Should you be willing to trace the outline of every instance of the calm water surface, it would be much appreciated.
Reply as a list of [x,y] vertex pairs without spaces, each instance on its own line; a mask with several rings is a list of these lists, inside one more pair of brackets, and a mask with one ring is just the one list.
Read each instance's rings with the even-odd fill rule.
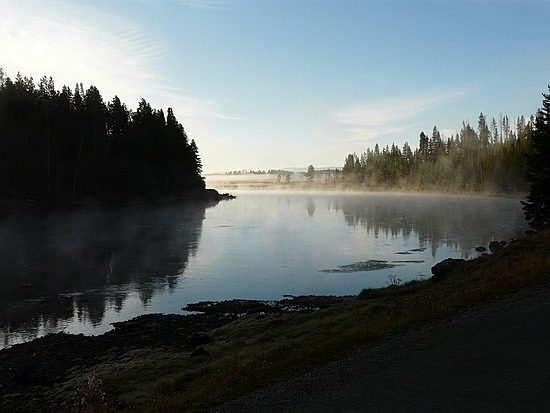
[[430,277],[433,264],[449,257],[472,258],[476,256],[475,247],[488,245],[490,241],[517,238],[527,229],[519,200],[498,198],[412,195],[259,192],[236,192],[237,199],[209,206],[193,205],[152,208],[136,208],[11,215],[0,218],[0,348],[56,332],[99,334],[112,328],[111,323],[126,320],[143,313],[182,313],[181,308],[190,302],[239,298],[272,300],[289,295],[313,294],[334,295],[358,294],[363,288],[386,286],[391,275],[404,281]]

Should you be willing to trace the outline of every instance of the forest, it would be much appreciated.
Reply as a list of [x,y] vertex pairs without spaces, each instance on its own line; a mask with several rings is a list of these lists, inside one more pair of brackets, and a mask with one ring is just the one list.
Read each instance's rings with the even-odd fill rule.
[[378,189],[385,188],[405,190],[441,190],[448,192],[524,193],[529,189],[525,179],[526,165],[526,156],[530,147],[530,139],[533,131],[534,117],[527,119],[521,115],[512,126],[507,116],[501,116],[498,122],[493,118],[490,123],[481,112],[476,129],[464,121],[460,132],[448,138],[443,137],[435,125],[430,136],[421,131],[418,148],[413,151],[408,143],[404,144],[402,150],[394,144],[381,149],[378,145],[359,155],[355,154],[347,155],[343,168],[335,177],[348,184],[359,184],[365,188]]
[[104,101],[98,89],[92,85],[85,91],[81,82],[72,91],[67,85],[57,90],[51,77],[43,76],[36,85],[32,77],[23,77],[19,72],[13,82],[0,67],[0,190],[3,198],[28,198],[46,200],[55,200],[68,196],[87,197],[173,196],[182,193],[205,189],[205,184],[202,175],[202,165],[195,140],[189,140],[183,127],[176,118],[172,109],[168,107],[166,115],[162,110],[155,109],[143,98],[139,103],[136,110],[132,111],[116,96],[109,102]]

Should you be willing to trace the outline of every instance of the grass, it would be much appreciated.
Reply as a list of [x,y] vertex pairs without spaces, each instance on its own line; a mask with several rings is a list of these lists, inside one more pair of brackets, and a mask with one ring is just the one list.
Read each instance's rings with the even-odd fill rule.
[[363,290],[357,297],[345,297],[327,309],[309,313],[291,314],[247,315],[232,323],[210,332],[213,342],[204,346],[210,353],[210,357],[189,358],[188,353],[171,350],[149,349],[129,354],[118,362],[97,366],[96,370],[103,382],[104,390],[120,411],[143,412],[199,412],[265,385],[301,367],[327,362],[338,357],[354,346],[372,340],[387,332],[444,314],[448,314],[460,307],[468,306],[509,291],[541,281],[550,276],[550,232],[546,231],[513,243],[500,252],[468,262],[468,271],[439,282],[416,281],[402,285],[391,285],[387,288]]

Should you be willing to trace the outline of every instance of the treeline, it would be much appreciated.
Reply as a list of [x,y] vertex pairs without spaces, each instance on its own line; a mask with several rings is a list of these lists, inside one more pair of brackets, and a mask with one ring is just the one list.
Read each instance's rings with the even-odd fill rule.
[[441,134],[435,125],[430,137],[421,131],[418,148],[413,151],[407,142],[401,149],[394,144],[381,149],[378,145],[362,154],[348,154],[338,180],[348,183],[361,184],[368,188],[387,188],[409,190],[443,190],[453,192],[482,192],[515,193],[528,191],[528,185],[525,180],[526,162],[526,154],[529,149],[534,119],[532,115],[528,120],[522,116],[516,120],[515,127],[510,126],[509,118],[505,116],[497,122],[494,118],[489,124],[481,112],[476,130],[465,121],[459,133],[446,139]]
[[244,170],[237,170],[227,171],[223,173],[226,175],[249,175],[247,174],[260,175],[272,174],[283,173],[287,173],[288,171],[279,170],[274,169],[264,170],[248,170],[242,169]]
[[56,91],[52,77],[42,77],[36,85],[32,78],[22,77],[19,73],[13,82],[0,68],[0,190],[3,197],[55,198],[67,194],[82,196],[112,195],[117,196],[140,195],[171,195],[190,190],[204,189],[205,185],[202,176],[202,165],[195,142],[188,139],[183,127],[177,120],[171,108],[165,112],[153,108],[144,98],[140,101],[136,111],[131,111],[116,96],[106,104],[96,86],[90,86],[86,91],[80,83],[72,91],[67,85]]

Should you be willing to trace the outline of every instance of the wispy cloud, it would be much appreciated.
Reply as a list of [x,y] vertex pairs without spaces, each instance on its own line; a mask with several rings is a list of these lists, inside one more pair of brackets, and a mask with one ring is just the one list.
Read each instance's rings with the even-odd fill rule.
[[402,133],[409,129],[410,125],[399,126],[401,127],[369,128],[348,128],[348,136],[340,141],[347,141],[352,142],[358,140],[362,140],[371,141],[375,140],[382,135],[394,135]]
[[162,87],[157,92],[156,96],[164,101],[167,107],[177,108],[180,113],[187,118],[191,117],[200,118],[207,118],[221,120],[242,120],[242,118],[232,116],[226,113],[220,102],[214,99],[192,97],[193,95],[184,90],[171,87]]
[[1,2],[3,16],[0,28],[0,54],[10,67],[27,75],[51,75],[56,80],[64,82],[73,81],[89,82],[95,84],[100,83],[111,92],[118,88],[130,90],[145,81],[150,81],[157,77],[151,65],[163,57],[165,51],[160,43],[146,35],[130,22],[102,13],[97,10],[84,5],[74,5],[63,2],[42,3],[29,1],[13,3]]
[[421,113],[434,108],[457,100],[463,97],[468,92],[462,91],[432,91],[427,93],[416,95],[409,95],[374,101],[348,107],[335,113],[334,116],[339,122],[350,125],[369,126],[375,127],[378,126],[398,123],[411,118]]
[[346,140],[371,139],[381,135],[393,134],[403,132],[408,128],[414,117],[443,105],[459,100],[470,92],[466,90],[432,90],[427,92],[371,101],[347,107],[333,113],[333,118],[339,123],[345,126],[348,133]]
[[180,0],[182,4],[188,7],[196,9],[217,10],[227,10],[232,3],[232,1],[228,0]]
[[63,1],[42,2],[38,1],[12,2],[8,0],[0,0],[0,9],[3,13],[0,28],[0,66],[13,78],[19,71],[23,75],[32,76],[36,79],[44,75],[53,77],[58,89],[64,84],[72,87],[79,81],[86,87],[93,85],[99,88],[105,100],[110,100],[116,93],[129,107],[134,107],[144,97],[154,105],[171,106],[178,112],[187,111],[186,116],[216,118],[225,118],[221,106],[210,100],[184,94],[169,87],[160,68],[169,51],[155,35],[131,21],[119,16],[110,15],[90,6]]

